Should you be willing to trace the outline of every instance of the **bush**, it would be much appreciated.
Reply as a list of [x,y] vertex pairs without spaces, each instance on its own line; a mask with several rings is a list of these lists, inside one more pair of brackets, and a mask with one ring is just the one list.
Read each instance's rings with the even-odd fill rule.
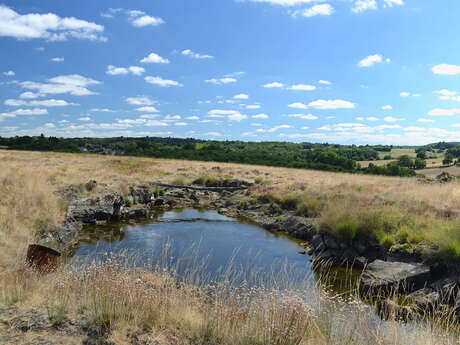
[[324,206],[324,202],[316,198],[312,197],[304,197],[297,205],[296,214],[297,216],[310,217],[316,217],[320,216],[322,210],[323,210]]
[[359,225],[349,221],[345,221],[341,223],[339,223],[339,224],[335,230],[335,234],[340,240],[345,241],[352,241],[357,235],[359,231]]

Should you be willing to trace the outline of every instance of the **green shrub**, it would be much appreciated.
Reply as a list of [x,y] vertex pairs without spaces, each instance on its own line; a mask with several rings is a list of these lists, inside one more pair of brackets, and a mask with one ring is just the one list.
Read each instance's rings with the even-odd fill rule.
[[357,235],[359,231],[359,226],[356,224],[350,221],[344,221],[338,225],[334,232],[337,237],[341,240],[346,241],[352,241]]
[[296,195],[289,195],[278,201],[280,202],[278,202],[283,209],[288,210],[292,210],[296,209],[297,205],[299,201],[299,197]]
[[184,179],[179,177],[175,178],[172,182],[172,184],[180,186],[184,186],[185,184]]
[[296,215],[298,216],[309,217],[318,217],[321,213],[322,210],[324,206],[324,202],[316,198],[310,197],[305,197],[297,204],[296,211]]
[[255,178],[254,183],[257,184],[262,184],[264,180],[263,179],[263,178],[259,176]]

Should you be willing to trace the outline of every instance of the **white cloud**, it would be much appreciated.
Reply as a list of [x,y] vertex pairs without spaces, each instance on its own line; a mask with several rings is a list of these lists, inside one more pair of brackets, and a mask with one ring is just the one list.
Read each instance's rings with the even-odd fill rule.
[[91,121],[91,118],[88,116],[84,117],[81,117],[77,120],[84,121]]
[[165,23],[163,19],[162,18],[145,15],[132,20],[131,22],[135,27],[154,26],[158,26]]
[[248,116],[244,114],[242,114],[238,111],[234,110],[225,110],[216,109],[208,111],[208,116],[211,117],[217,118],[221,118],[225,116],[230,120],[236,121],[240,121],[248,118]]
[[453,108],[455,109],[434,109],[429,112],[428,115],[433,116],[452,116],[458,114],[460,114],[460,109],[459,109]]
[[140,107],[136,109],[138,111],[148,113],[155,113],[159,111],[154,107],[152,106],[143,106],[145,107]]
[[186,49],[181,52],[182,55],[192,57],[190,58],[197,59],[212,59],[213,57],[213,56],[205,54],[201,54],[197,53],[194,52],[189,49]]
[[47,115],[49,110],[45,109],[38,108],[28,109],[21,109],[23,108],[6,113],[2,113],[1,112],[0,117],[14,117],[17,115],[31,116],[34,115]]
[[49,94],[61,94],[68,93],[74,96],[81,96],[92,95],[97,94],[87,89],[88,85],[94,85],[101,84],[101,82],[76,74],[72,75],[63,75],[48,79],[48,83],[42,83],[27,81],[20,83],[23,88],[33,90],[37,90],[39,93],[44,95]]
[[288,117],[293,117],[308,120],[314,120],[318,119],[318,117],[311,114],[289,114]]
[[106,74],[113,75],[126,75],[130,73],[136,75],[140,75],[145,72],[145,69],[141,67],[135,66],[131,66],[127,68],[123,67],[117,67],[112,65],[108,65],[107,68]]
[[10,71],[4,72],[2,73],[6,76],[15,76],[15,72],[10,70]]
[[391,110],[394,108],[390,105],[386,105],[382,107],[382,110]]
[[68,17],[62,18],[52,13],[43,14],[33,13],[22,15],[7,7],[1,4],[0,9],[0,36],[13,37],[19,40],[28,39],[45,39],[49,41],[61,41],[71,37],[79,39],[98,40],[104,41],[108,39],[101,34],[104,30],[104,26],[72,17]]
[[270,117],[266,114],[262,113],[263,114],[257,114],[252,116],[252,118],[261,119],[267,119]]
[[351,109],[355,108],[355,104],[351,102],[343,100],[324,100],[320,99],[310,103],[309,104],[308,106],[313,108],[320,109]]
[[450,91],[446,89],[441,89],[443,90],[434,91],[434,93],[439,94],[445,96],[454,96],[458,93],[454,91]]
[[140,60],[141,63],[151,63],[164,64],[168,64],[170,61],[168,59],[164,58],[157,54],[152,52],[146,57]]
[[160,77],[156,76],[157,77],[148,76],[144,78],[146,82],[162,87],[166,87],[177,86],[182,87],[183,85],[177,81],[164,79]]
[[217,85],[233,83],[236,83],[237,81],[237,79],[230,77],[225,77],[221,78],[214,78],[206,80],[204,81],[207,83],[211,83]]
[[289,125],[285,124],[277,126],[274,127],[269,129],[268,132],[274,132],[279,130],[280,129],[284,129],[293,128]]
[[373,121],[371,122],[376,121],[380,120],[376,117],[366,117],[367,122],[368,121]]
[[425,131],[426,129],[426,128],[414,126],[411,126],[403,128],[404,131],[412,131],[410,132],[419,131]]
[[309,8],[300,11],[296,11],[294,12],[294,16],[298,14],[299,14],[305,17],[311,17],[319,15],[324,16],[329,16],[333,14],[334,12],[334,8],[329,4],[318,4],[320,5],[315,5]]
[[12,99],[8,99],[4,101],[4,104],[10,106],[32,106],[53,107],[59,107],[66,106],[77,105],[79,104],[69,103],[64,100],[49,99],[45,100],[38,100],[40,101],[35,100],[29,101]]
[[403,118],[397,118],[389,116],[387,118],[386,116],[383,120],[386,122],[396,122],[406,120]]
[[402,0],[384,0],[386,6],[393,7],[393,5],[397,5],[400,6],[404,5],[404,1]]
[[436,121],[432,119],[420,118],[416,121],[424,123],[433,123]]
[[368,10],[373,10],[377,9],[377,1],[375,0],[356,0],[352,9],[353,12],[358,13]]
[[303,84],[298,84],[296,85],[292,85],[289,89],[289,90],[302,91],[312,91],[316,89],[316,86]]
[[459,65],[439,64],[441,65],[434,66],[432,69],[432,70],[434,74],[445,75],[456,75],[460,74],[460,67]]
[[246,109],[254,110],[259,109],[262,107],[259,105],[248,105],[247,104]]
[[102,112],[111,113],[116,111],[106,108],[93,108],[89,110],[92,112]]
[[284,86],[284,84],[279,82],[271,82],[273,83],[264,84],[263,87],[266,88],[283,88]]
[[288,107],[298,109],[307,109],[307,105],[304,104],[300,102],[294,102],[296,103],[289,104]]
[[246,94],[239,94],[237,95],[236,95],[232,98],[236,99],[240,99],[244,100],[249,99],[249,96]]
[[175,122],[174,125],[177,126],[186,126],[189,124],[185,122]]
[[402,97],[409,97],[410,95],[410,93],[408,92],[401,92],[400,95]]
[[[368,56],[360,61],[359,63],[359,67],[370,67],[376,64],[381,63],[384,61],[384,58],[381,54],[374,54],[376,55],[372,55]],[[386,58],[385,61],[386,62],[388,63],[392,61],[388,58]]]
[[138,96],[136,97],[130,97],[126,98],[126,102],[132,105],[151,105],[155,103],[157,103],[156,102],[152,100],[147,96]]
[[41,96],[39,93],[27,92],[23,92],[25,93],[21,93],[21,96],[20,94],[19,98],[24,99],[33,99],[37,98]]
[[56,58],[52,58],[51,61],[59,63],[62,62],[64,62],[64,58],[62,57],[54,57]]
[[197,116],[187,116],[189,117],[185,117],[185,119],[190,120],[197,120],[201,119]]
[[321,84],[326,85],[330,85],[333,84],[329,81],[325,80],[319,80],[318,83]]

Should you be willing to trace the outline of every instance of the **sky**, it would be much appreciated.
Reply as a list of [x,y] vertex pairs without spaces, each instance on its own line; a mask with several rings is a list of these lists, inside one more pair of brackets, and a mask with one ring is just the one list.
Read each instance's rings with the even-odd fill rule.
[[420,145],[440,141],[460,141],[460,2],[453,0],[153,0],[120,1],[0,0],[0,136],[37,135],[68,137],[152,136],[226,140],[316,142],[360,144]]

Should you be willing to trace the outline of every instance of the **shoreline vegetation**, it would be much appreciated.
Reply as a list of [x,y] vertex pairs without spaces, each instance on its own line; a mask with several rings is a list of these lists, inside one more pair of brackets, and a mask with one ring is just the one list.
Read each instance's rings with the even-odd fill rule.
[[[454,179],[448,183],[425,182],[409,178],[376,176],[250,165],[82,154],[32,152],[5,150],[0,152],[2,164],[0,175],[0,301],[9,311],[42,308],[53,325],[66,325],[76,317],[86,321],[78,336],[88,338],[92,334],[102,343],[136,343],[130,338],[150,339],[161,344],[379,344],[457,344],[458,326],[446,312],[422,318],[407,325],[398,320],[369,327],[370,315],[362,311],[351,313],[349,306],[356,304],[356,300],[341,300],[338,296],[325,294],[317,298],[309,298],[298,291],[233,290],[222,282],[216,287],[211,299],[202,292],[211,287],[205,284],[195,286],[177,284],[173,271],[138,272],[116,261],[89,267],[87,272],[70,272],[64,267],[57,273],[41,276],[23,267],[27,245],[34,242],[39,234],[59,226],[65,218],[69,202],[63,195],[75,193],[91,196],[102,195],[108,190],[115,190],[127,199],[130,186],[147,181],[186,185],[193,183],[207,186],[235,179],[251,182],[248,198],[239,199],[242,210],[254,203],[266,205],[268,216],[276,218],[286,209],[300,217],[316,220],[319,231],[333,234],[344,242],[363,236],[371,236],[390,251],[419,255],[426,262],[442,262],[458,268],[460,261],[460,183]],[[8,333],[15,339],[13,326]],[[98,183],[90,186],[86,182],[94,180]]]

